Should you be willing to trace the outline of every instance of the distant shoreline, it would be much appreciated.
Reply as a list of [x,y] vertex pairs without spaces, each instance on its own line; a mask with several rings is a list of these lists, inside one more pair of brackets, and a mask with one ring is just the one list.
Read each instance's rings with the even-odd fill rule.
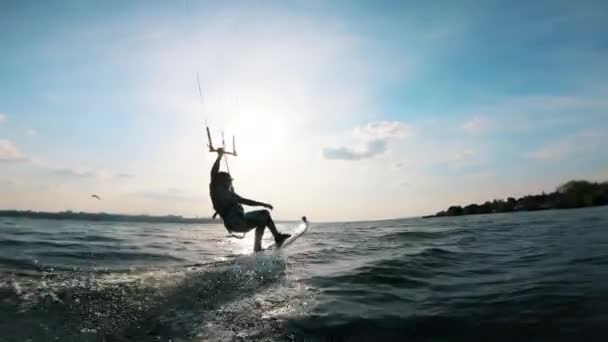
[[488,201],[483,204],[470,204],[466,206],[451,206],[447,210],[438,212],[434,215],[423,216],[423,218],[485,214],[512,212],[532,211],[556,209],[567,209],[589,207],[608,205],[608,182],[596,183],[583,180],[572,180],[560,186],[553,192],[548,194],[544,193],[537,195],[529,195],[521,197],[517,199],[510,197],[506,200],[498,200]]
[[[534,211],[556,209],[568,209],[608,205],[608,181],[600,183],[581,180],[572,180],[558,187],[554,192],[535,195],[527,195],[517,199],[510,197],[505,200],[499,200],[487,201],[483,204],[471,204],[464,206],[450,206],[447,210],[441,211],[433,215],[421,216],[425,218],[500,213]],[[167,223],[180,223],[185,224],[200,223],[204,224],[213,223],[221,223],[221,220],[214,220],[210,218],[191,218],[174,215],[157,216],[149,215],[136,215],[101,213],[71,212],[73,211],[53,212],[34,211],[28,210],[0,210],[0,217],[44,219],[65,220],[77,220],[115,222]]]
[[209,218],[188,218],[176,215],[157,216],[147,215],[133,215],[121,214],[99,213],[74,212],[70,211],[58,212],[49,212],[10,210],[0,210],[0,217],[24,218],[43,219],[66,220],[80,220],[93,221],[116,222],[130,222],[153,223],[207,223],[222,222]]

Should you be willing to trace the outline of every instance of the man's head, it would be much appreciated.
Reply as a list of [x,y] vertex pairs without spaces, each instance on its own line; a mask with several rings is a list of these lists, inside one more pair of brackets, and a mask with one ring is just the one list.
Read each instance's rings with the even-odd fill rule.
[[225,172],[221,171],[223,172],[218,172],[215,177],[215,180],[218,184],[219,185],[223,187],[228,188],[232,185],[232,180],[233,180],[229,173]]

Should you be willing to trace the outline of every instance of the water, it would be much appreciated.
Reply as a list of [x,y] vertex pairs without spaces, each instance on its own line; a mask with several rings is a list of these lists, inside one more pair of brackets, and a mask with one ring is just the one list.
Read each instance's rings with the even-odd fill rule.
[[[229,239],[220,225],[189,225],[85,222],[0,218],[0,341],[267,341],[502,340],[602,340],[608,320],[608,207],[586,209],[446,218],[312,224],[310,231],[286,250],[250,255],[252,235],[244,240]],[[288,230],[296,227],[285,223],[280,229]]]

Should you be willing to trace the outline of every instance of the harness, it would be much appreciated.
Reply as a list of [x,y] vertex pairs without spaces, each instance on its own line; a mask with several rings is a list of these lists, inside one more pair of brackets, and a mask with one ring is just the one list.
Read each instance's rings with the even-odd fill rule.
[[[237,235],[233,232],[225,225],[224,226],[230,235],[235,238],[239,239],[243,239],[246,235],[246,233],[244,233],[241,235]],[[219,212],[215,211],[215,212],[212,217],[214,220],[218,215],[222,216]]]

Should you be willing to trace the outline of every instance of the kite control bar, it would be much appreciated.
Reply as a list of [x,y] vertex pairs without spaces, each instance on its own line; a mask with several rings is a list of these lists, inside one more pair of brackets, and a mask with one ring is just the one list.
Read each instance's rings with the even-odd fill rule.
[[[222,131],[222,147],[225,151],[224,154],[230,155],[237,156],[235,140],[235,138],[233,135],[232,140],[233,148],[231,152],[225,150],[226,146],[225,147],[224,135]],[[217,152],[217,150],[213,145],[209,127],[207,125],[206,130],[208,139],[208,143],[209,151],[212,152]]]
[[[224,138],[224,134],[222,131],[222,147],[224,150],[224,154],[232,155],[237,157],[235,141],[235,137],[232,138],[233,148],[232,152],[229,152],[225,150],[226,148]],[[206,131],[208,139],[208,147],[210,152],[217,152],[217,150],[213,145],[209,127],[206,123]],[[201,87],[200,82],[200,77],[198,73],[197,74],[197,83],[199,95],[201,103],[201,108],[204,108],[203,96]]]

